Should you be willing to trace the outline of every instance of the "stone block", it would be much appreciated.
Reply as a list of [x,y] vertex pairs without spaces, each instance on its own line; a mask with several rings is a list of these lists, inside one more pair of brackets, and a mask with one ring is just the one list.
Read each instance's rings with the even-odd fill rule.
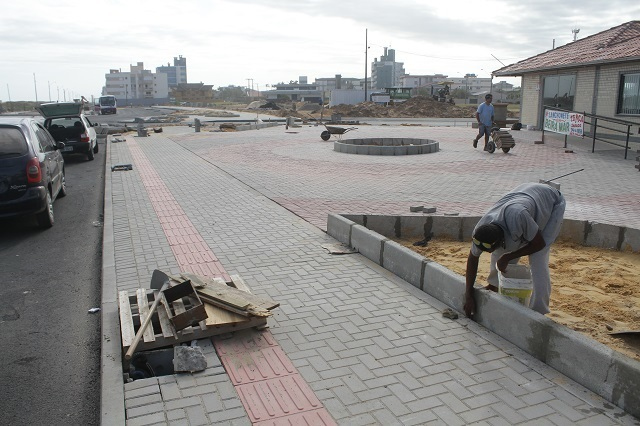
[[461,228],[462,218],[457,216],[434,216],[432,231],[436,238],[451,238],[459,241],[460,232]]
[[476,311],[475,320],[482,325],[522,349],[536,358],[544,362],[547,355],[547,343],[551,327],[556,323],[549,318],[495,292],[483,289],[475,289]]
[[605,398],[611,401],[612,390],[615,383],[611,382],[610,372],[613,353],[612,349],[580,333],[554,322],[547,332],[548,346],[545,362],[552,367]]
[[386,156],[394,156],[395,154],[395,148],[392,146],[382,146],[381,149],[381,155]]
[[348,220],[352,221],[357,224],[364,226],[365,220],[365,216],[363,215],[346,214],[342,214],[341,216]]
[[465,285],[465,278],[440,264],[427,259],[423,280],[421,288],[424,292],[432,296],[458,311],[463,312]]
[[340,215],[332,213],[328,215],[327,222],[327,233],[334,238],[339,241],[345,244],[350,245],[351,233],[351,227],[356,223]]
[[623,240],[620,249],[625,251],[629,250],[635,252],[640,252],[640,230],[633,228],[625,228],[624,233]]
[[418,288],[421,286],[423,270],[426,262],[424,257],[408,248],[401,245],[393,241],[385,241],[382,258],[382,266],[399,277]]
[[377,145],[370,145],[368,151],[368,155],[382,155],[382,147]]
[[640,400],[640,362],[625,356],[614,353],[610,373],[610,381],[613,385],[612,390],[611,401],[623,409],[628,413],[640,419],[640,404],[636,403]]
[[400,216],[400,238],[413,240],[414,239],[417,241],[421,240],[425,238],[425,224],[428,219],[423,216]]
[[589,246],[611,249],[619,249],[619,245],[621,228],[618,226],[594,222],[590,222],[587,226],[586,244]]
[[389,238],[396,238],[400,236],[400,229],[399,216],[373,215],[366,215],[366,224],[367,228]]
[[359,155],[368,155],[369,153],[369,146],[367,145],[356,145],[355,148],[356,148],[355,153]]
[[351,246],[357,250],[366,257],[379,265],[382,265],[383,243],[389,239],[360,225],[355,225],[352,227],[351,240]]
[[461,237],[462,241],[471,241],[473,235],[473,231],[478,222],[482,218],[479,216],[467,216],[462,218],[461,233]]
[[419,145],[411,145],[406,147],[407,151],[407,155],[417,155],[422,153],[422,147]]
[[585,237],[587,226],[587,221],[582,220],[564,219],[562,225],[558,240],[565,241],[570,241],[579,244],[585,244]]

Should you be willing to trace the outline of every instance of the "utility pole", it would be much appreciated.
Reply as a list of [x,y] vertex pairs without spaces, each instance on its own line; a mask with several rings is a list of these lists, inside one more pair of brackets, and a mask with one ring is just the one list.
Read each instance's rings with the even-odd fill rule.
[[7,89],[9,102],[11,102],[11,100],[10,91],[9,86],[7,82]]
[[48,88],[49,98],[49,102],[51,102],[51,88],[50,81],[48,81]]
[[34,81],[35,98],[36,102],[38,102],[37,87],[36,81],[36,77],[35,73],[33,73]]
[[365,29],[365,65],[364,94],[364,102],[368,101],[367,100],[367,85],[368,85],[367,81],[368,61],[368,29]]

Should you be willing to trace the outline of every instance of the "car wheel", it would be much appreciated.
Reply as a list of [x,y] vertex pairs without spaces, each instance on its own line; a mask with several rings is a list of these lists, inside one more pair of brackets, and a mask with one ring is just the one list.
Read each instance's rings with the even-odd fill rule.
[[99,152],[99,148],[97,140],[93,149],[93,153],[96,154]]
[[51,195],[47,189],[46,198],[46,209],[42,212],[37,214],[36,218],[38,223],[41,228],[46,229],[53,227],[54,222],[53,201]]
[[93,149],[90,149],[87,155],[88,160],[91,161],[95,159],[93,158],[95,158]]
[[64,171],[63,170],[61,185],[59,192],[57,197],[60,198],[65,197],[67,194],[66,183]]

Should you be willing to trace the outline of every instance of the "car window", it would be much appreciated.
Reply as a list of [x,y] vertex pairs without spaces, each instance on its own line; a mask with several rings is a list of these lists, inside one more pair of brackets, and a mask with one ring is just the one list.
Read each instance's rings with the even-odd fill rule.
[[0,157],[20,156],[28,153],[28,149],[26,140],[21,130],[15,127],[0,126]]
[[38,123],[34,122],[32,126],[35,132],[41,147],[41,152],[50,152],[55,150],[55,143],[47,131]]

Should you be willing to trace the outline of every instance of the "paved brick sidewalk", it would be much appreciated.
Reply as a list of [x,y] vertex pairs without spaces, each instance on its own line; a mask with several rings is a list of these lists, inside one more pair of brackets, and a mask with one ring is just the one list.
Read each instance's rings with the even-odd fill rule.
[[[331,256],[320,245],[335,241],[324,233],[327,213],[408,213],[409,206],[418,203],[438,207],[438,213],[480,214],[501,194],[522,181],[553,177],[584,167],[585,171],[561,181],[569,217],[640,227],[640,176],[632,163],[613,153],[591,154],[576,148],[575,154],[565,154],[561,143],[542,145],[520,142],[510,154],[481,152],[471,147],[470,129],[440,128],[360,127],[358,137],[425,137],[440,141],[441,153],[406,157],[364,157],[333,152],[331,143],[321,142],[319,127],[301,127],[288,134],[283,127],[236,133],[181,133],[189,129],[167,128],[166,134],[134,139],[137,146],[227,272],[241,275],[256,294],[264,294],[282,303],[270,320],[271,333],[337,423],[348,425],[369,424],[637,424],[637,420],[465,318],[452,322],[439,314],[445,306],[359,255]],[[125,385],[127,424],[250,424],[249,416],[212,346],[205,345],[210,368],[201,373],[176,375],[144,380]],[[114,276],[118,291],[148,284],[153,268],[179,272],[179,266],[134,164],[134,171],[110,173],[107,180],[112,203]],[[135,163],[129,143],[109,144],[110,163]]]

